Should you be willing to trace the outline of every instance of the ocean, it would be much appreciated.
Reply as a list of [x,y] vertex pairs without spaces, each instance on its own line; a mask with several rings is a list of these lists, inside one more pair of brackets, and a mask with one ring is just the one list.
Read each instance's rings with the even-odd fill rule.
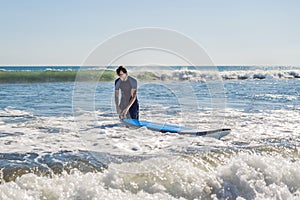
[[140,106],[140,119],[163,123],[182,125],[205,130],[220,128],[230,128],[232,133],[220,139],[206,137],[154,132],[145,128],[136,129],[127,127],[120,122],[114,108],[114,67],[40,66],[1,66],[0,71],[0,199],[144,199],[239,199],[300,199],[300,130],[300,67],[286,66],[227,66],[209,67],[137,67],[128,67],[129,74],[138,79],[138,98]]

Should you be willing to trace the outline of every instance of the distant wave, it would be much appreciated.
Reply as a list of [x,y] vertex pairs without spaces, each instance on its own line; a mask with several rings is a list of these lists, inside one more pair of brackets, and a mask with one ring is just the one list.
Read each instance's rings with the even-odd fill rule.
[[151,72],[145,73],[137,73],[135,76],[147,79],[154,79],[152,80],[158,79],[162,80],[183,81],[187,81],[204,82],[216,80],[245,80],[250,79],[254,80],[269,79],[300,79],[300,70],[256,70],[252,71],[248,70],[244,71],[239,70],[235,71],[212,71],[190,70],[176,70],[174,71],[158,73],[156,72],[149,73]]
[[[251,70],[226,70],[222,71],[181,69],[177,70],[158,70],[156,69],[151,71],[130,70],[130,75],[134,76],[140,81],[183,81],[204,82],[218,80],[250,80],[273,79],[300,79],[300,69],[290,70],[291,69],[277,70],[265,70],[261,69]],[[112,81],[117,77],[114,70],[105,70],[101,69],[99,70],[87,69],[78,71],[70,70],[55,70],[50,68],[43,71],[6,71],[4,70],[0,71],[0,83],[24,83],[47,82],[60,82],[89,81]],[[77,76],[79,72],[81,76]]]
[[[47,82],[73,82],[77,80],[76,78],[77,76],[78,71],[69,70],[67,71],[60,71],[49,69],[48,69],[44,71],[0,71],[0,83],[24,83]],[[115,79],[116,77],[115,72],[110,70],[86,70],[80,72],[80,80],[78,81],[95,81],[93,80],[102,81],[110,81]]]
[[222,72],[221,74],[222,78],[226,80],[229,79],[240,79],[238,80],[245,79],[264,79],[268,78],[279,79],[296,79],[300,78],[300,70],[293,70],[295,71],[289,70],[284,70],[286,71],[280,70],[274,70],[266,71],[260,70],[256,70],[254,71],[234,71]]

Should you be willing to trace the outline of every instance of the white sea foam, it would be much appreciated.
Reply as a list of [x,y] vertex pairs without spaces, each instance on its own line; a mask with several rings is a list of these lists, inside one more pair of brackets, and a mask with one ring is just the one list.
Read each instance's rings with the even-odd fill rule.
[[[300,177],[298,171],[299,161],[291,161],[280,156],[266,156],[241,153],[229,158],[223,158],[223,164],[219,164],[214,167],[207,161],[198,162],[199,157],[176,158],[176,162],[172,162],[171,158],[154,158],[136,163],[128,163],[114,164],[108,169],[102,173],[88,173],[84,174],[75,170],[70,174],[64,174],[50,178],[46,177],[40,177],[33,174],[26,174],[19,178],[14,182],[5,183],[0,186],[0,199],[7,199],[117,199],[224,199],[255,199],[259,200],[266,199],[300,199]],[[139,173],[127,173],[115,169],[121,169],[125,170],[129,168],[147,169],[146,173],[144,169]]]
[[[188,116],[189,121],[185,121],[181,114],[173,116],[163,116],[155,114],[147,114],[151,111],[140,111],[143,119],[157,122],[182,125],[198,129],[208,130],[215,128],[232,128],[231,133],[222,140],[218,140],[210,138],[200,137],[183,136],[171,133],[158,133],[145,128],[135,129],[127,128],[118,121],[118,119],[99,111],[93,114],[97,116],[92,122],[88,117],[86,122],[82,121],[80,125],[85,127],[78,129],[78,122],[74,121],[74,116],[50,117],[40,117],[34,120],[9,123],[5,123],[6,117],[0,117],[1,145],[1,152],[46,152],[50,151],[54,152],[62,150],[91,150],[99,152],[108,152],[116,154],[129,154],[133,155],[150,154],[166,154],[183,151],[188,147],[196,147],[200,144],[209,146],[212,144],[222,146],[229,146],[236,142],[255,143],[267,138],[276,138],[280,139],[285,138],[293,139],[299,136],[300,113],[298,109],[292,110],[279,110],[252,112],[247,113],[242,110],[232,109],[227,109],[217,114],[213,111],[208,109],[199,113],[189,113]],[[14,115],[22,111],[10,111]],[[109,128],[110,124],[115,126]]]
[[[297,170],[300,163],[299,146],[299,135],[300,113],[298,109],[290,110],[285,109],[248,112],[241,110],[228,108],[217,114],[208,108],[199,113],[188,113],[189,122],[180,117],[183,113],[173,116],[164,115],[156,113],[152,114],[148,111],[141,111],[141,115],[145,119],[206,129],[221,121],[221,126],[231,128],[232,133],[220,140],[212,138],[181,136],[177,134],[159,133],[143,128],[139,129],[130,129],[121,125],[105,128],[105,126],[118,123],[118,119],[113,117],[106,112],[101,111],[82,113],[82,115],[98,116],[92,121],[83,122],[85,128],[77,126],[73,116],[37,117],[33,120],[29,120],[6,123],[10,115],[25,119],[32,114],[10,108],[5,111],[0,119],[1,153],[22,152],[57,152],[63,150],[85,150],[130,156],[142,156],[141,160],[112,162],[104,172],[82,173],[75,170],[70,174],[65,173],[51,177],[39,176],[30,173],[17,178],[15,182],[1,183],[0,188],[0,199],[147,199],[277,199],[300,199],[300,178]],[[83,116],[82,120],[91,118]]]
[[23,110],[18,110],[10,106],[6,107],[2,110],[0,110],[0,116],[3,117],[7,116],[8,117],[16,117],[29,116],[33,116],[33,114],[27,111]]

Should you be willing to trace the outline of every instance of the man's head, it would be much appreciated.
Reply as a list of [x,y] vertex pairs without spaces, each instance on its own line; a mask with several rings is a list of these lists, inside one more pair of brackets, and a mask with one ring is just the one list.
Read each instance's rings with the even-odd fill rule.
[[116,72],[118,75],[119,76],[123,74],[123,73],[126,74],[127,74],[127,69],[123,66],[119,66],[116,70]]
[[119,66],[116,71],[116,72],[120,78],[121,80],[125,80],[127,75],[127,69],[123,66]]

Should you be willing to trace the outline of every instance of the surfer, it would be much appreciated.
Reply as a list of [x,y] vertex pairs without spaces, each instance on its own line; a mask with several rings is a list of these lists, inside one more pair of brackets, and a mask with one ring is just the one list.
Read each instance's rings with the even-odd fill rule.
[[[116,110],[119,115],[122,120],[124,118],[139,119],[139,106],[137,98],[137,80],[127,74],[127,70],[124,66],[120,66],[116,69],[116,73],[120,77],[115,80],[115,100]],[[119,92],[121,89],[121,100],[119,104]]]

